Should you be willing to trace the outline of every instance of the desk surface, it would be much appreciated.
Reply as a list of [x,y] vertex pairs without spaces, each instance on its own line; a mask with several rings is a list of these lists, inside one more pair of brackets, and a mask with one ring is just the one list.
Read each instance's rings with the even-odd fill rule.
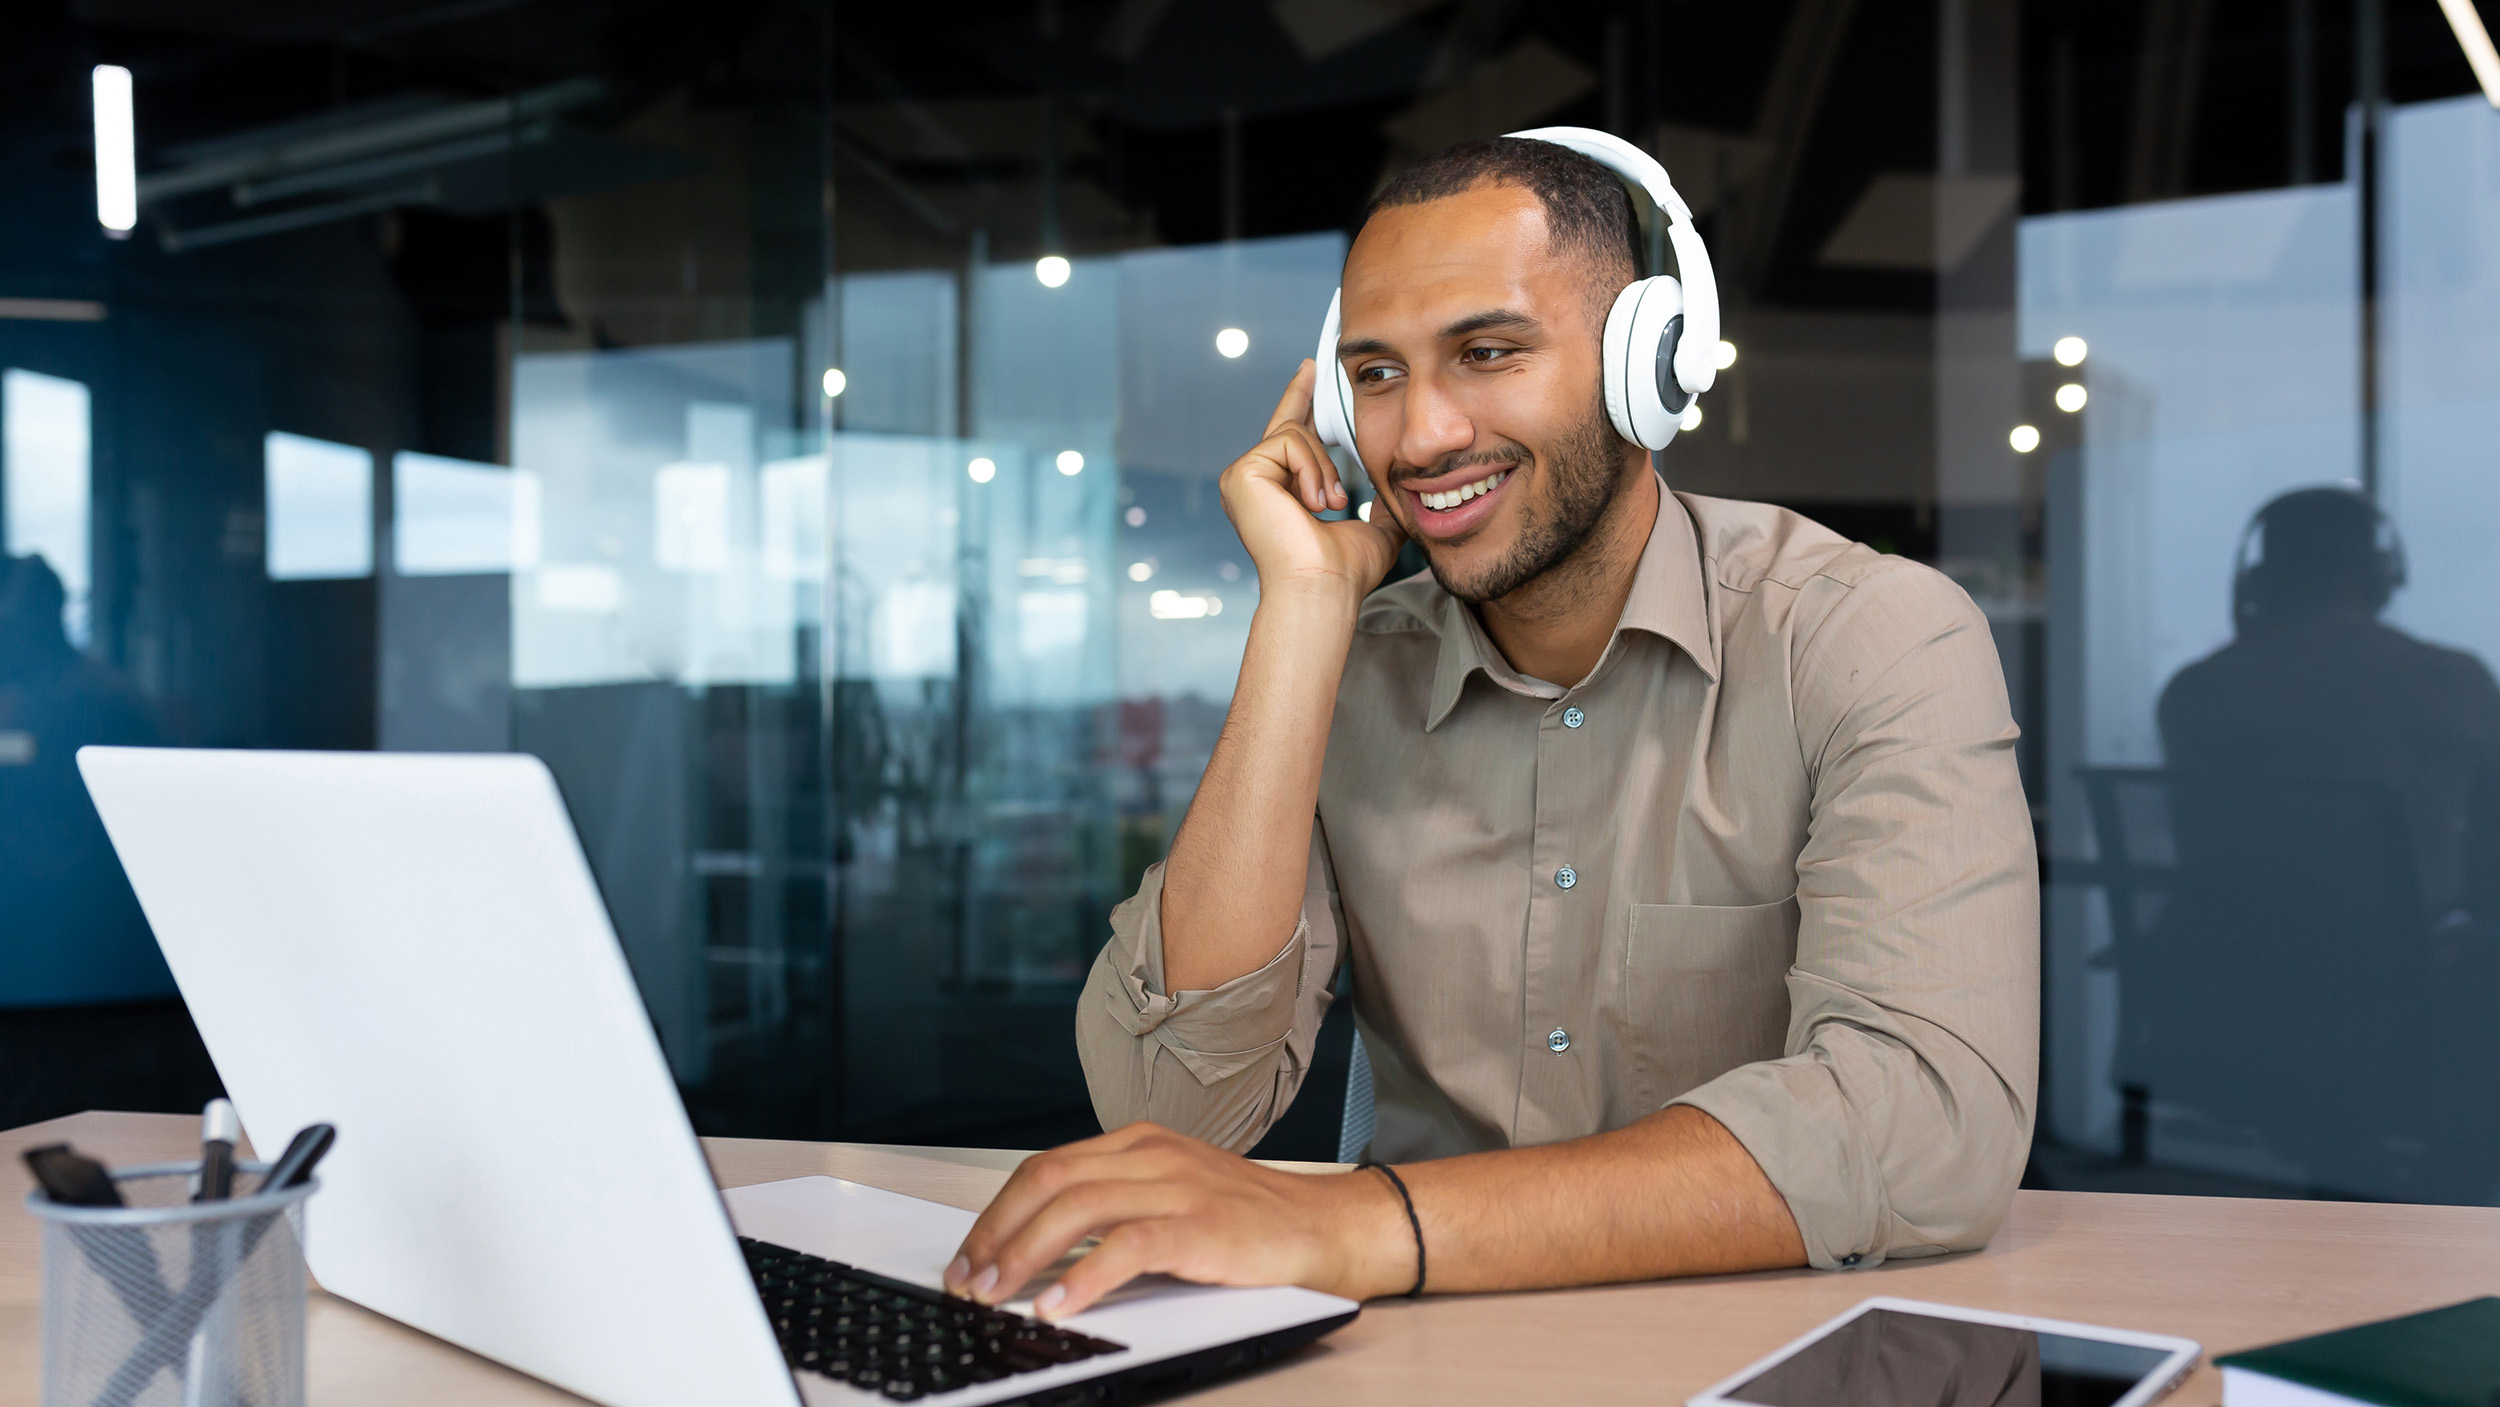
[[[2188,1336],[2217,1353],[2500,1291],[2500,1209],[2023,1192],[1994,1244],[1975,1254],[1839,1274],[1804,1271],[1556,1292],[1373,1303],[1357,1321],[1281,1366],[1191,1399],[1212,1404],[1568,1401],[1658,1404],[1678,1401],[1866,1296],[1894,1295]],[[334,1298],[315,1296],[309,1366],[314,1407],[455,1401],[475,1407],[576,1402],[580,1400]],[[17,1153],[28,1145],[65,1139],[114,1164],[194,1156],[197,1120],[182,1116],[89,1113],[0,1134],[0,1195],[0,1407],[34,1407],[38,1399],[38,1237],[21,1203],[30,1184]],[[725,1187],[823,1173],[977,1210],[1022,1157],[1021,1153],[710,1138],[707,1150]],[[2206,1366],[2171,1400],[2185,1407],[2214,1407],[2220,1377]]]

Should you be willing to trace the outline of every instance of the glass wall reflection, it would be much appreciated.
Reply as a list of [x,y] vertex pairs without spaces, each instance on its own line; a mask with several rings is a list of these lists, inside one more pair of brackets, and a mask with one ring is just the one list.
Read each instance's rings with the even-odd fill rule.
[[[2493,685],[2500,481],[2490,473],[2500,418],[2500,257],[2500,122],[2477,96],[2393,107],[2375,191],[2347,182],[2028,218],[2023,224],[2022,344],[2039,367],[2084,392],[2048,464],[2054,628],[2070,642],[2052,704],[2049,843],[2073,879],[2050,894],[2053,1126],[2145,1161],[2346,1196],[2479,1202],[2500,1199],[2500,1138],[2484,1115],[2500,1086],[2480,1009],[2500,990],[2500,688]],[[2378,227],[2376,290],[2364,286],[2364,201]]]
[[[1008,1112],[1067,1099],[1064,1016],[1109,910],[1166,845],[1219,729],[1257,589],[1213,491],[1226,446],[1255,438],[1333,287],[1344,238],[1327,234],[1078,259],[1055,288],[1021,265],[841,276],[803,308],[803,337],[518,355],[512,368],[511,471],[404,453],[394,461],[400,576],[509,572],[513,743],[557,768],[676,1070],[689,1087],[728,1089],[746,1118],[818,1116],[903,1129],[974,1096]],[[970,1083],[947,1075],[950,1054],[1014,1040],[1045,1051]],[[1017,1085],[1017,1070],[1045,1071],[1057,1086]]]

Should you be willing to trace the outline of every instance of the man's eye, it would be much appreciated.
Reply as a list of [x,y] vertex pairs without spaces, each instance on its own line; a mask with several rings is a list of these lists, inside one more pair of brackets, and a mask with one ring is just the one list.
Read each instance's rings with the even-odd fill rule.
[[1371,365],[1360,368],[1353,379],[1360,384],[1379,384],[1395,379],[1402,374],[1399,368],[1393,366]]
[[1479,346],[1465,349],[1462,353],[1462,361],[1474,364],[1484,364],[1498,360],[1506,356],[1515,349],[1495,346]]

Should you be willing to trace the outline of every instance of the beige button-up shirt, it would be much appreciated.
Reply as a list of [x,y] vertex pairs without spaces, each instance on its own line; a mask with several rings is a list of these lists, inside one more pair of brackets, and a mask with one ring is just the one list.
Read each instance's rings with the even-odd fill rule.
[[1790,1206],[1813,1264],[1828,1267],[1979,1246],[2002,1220],[2029,1150],[2036,1084],[2039,927],[2036,857],[2000,664],[1984,616],[1950,579],[1766,505],[1666,494],[1611,643],[1588,679],[1566,689],[1511,670],[1471,612],[1424,574],[1376,590],[1361,610],[1331,725],[1301,921],[1268,965],[1211,991],[1169,993],[1164,986],[1160,865],[1120,908],[1079,1003],[1076,1036],[1104,1126],[1145,1118],[1239,1150],[1251,1146],[1296,1095],[1340,962],[1352,962],[1356,1021],[1374,1069],[1378,1124],[1371,1155],[1387,1162],[1553,1142],[1613,1129],[1679,1102],[1705,1110],[1740,1139]]

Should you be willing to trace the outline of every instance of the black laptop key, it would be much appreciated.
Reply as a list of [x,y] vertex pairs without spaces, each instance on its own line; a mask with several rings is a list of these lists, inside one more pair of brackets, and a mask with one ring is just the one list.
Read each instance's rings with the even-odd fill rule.
[[790,1366],[840,1380],[899,1402],[1122,1351],[1123,1346],[764,1242],[741,1237],[741,1246]]

